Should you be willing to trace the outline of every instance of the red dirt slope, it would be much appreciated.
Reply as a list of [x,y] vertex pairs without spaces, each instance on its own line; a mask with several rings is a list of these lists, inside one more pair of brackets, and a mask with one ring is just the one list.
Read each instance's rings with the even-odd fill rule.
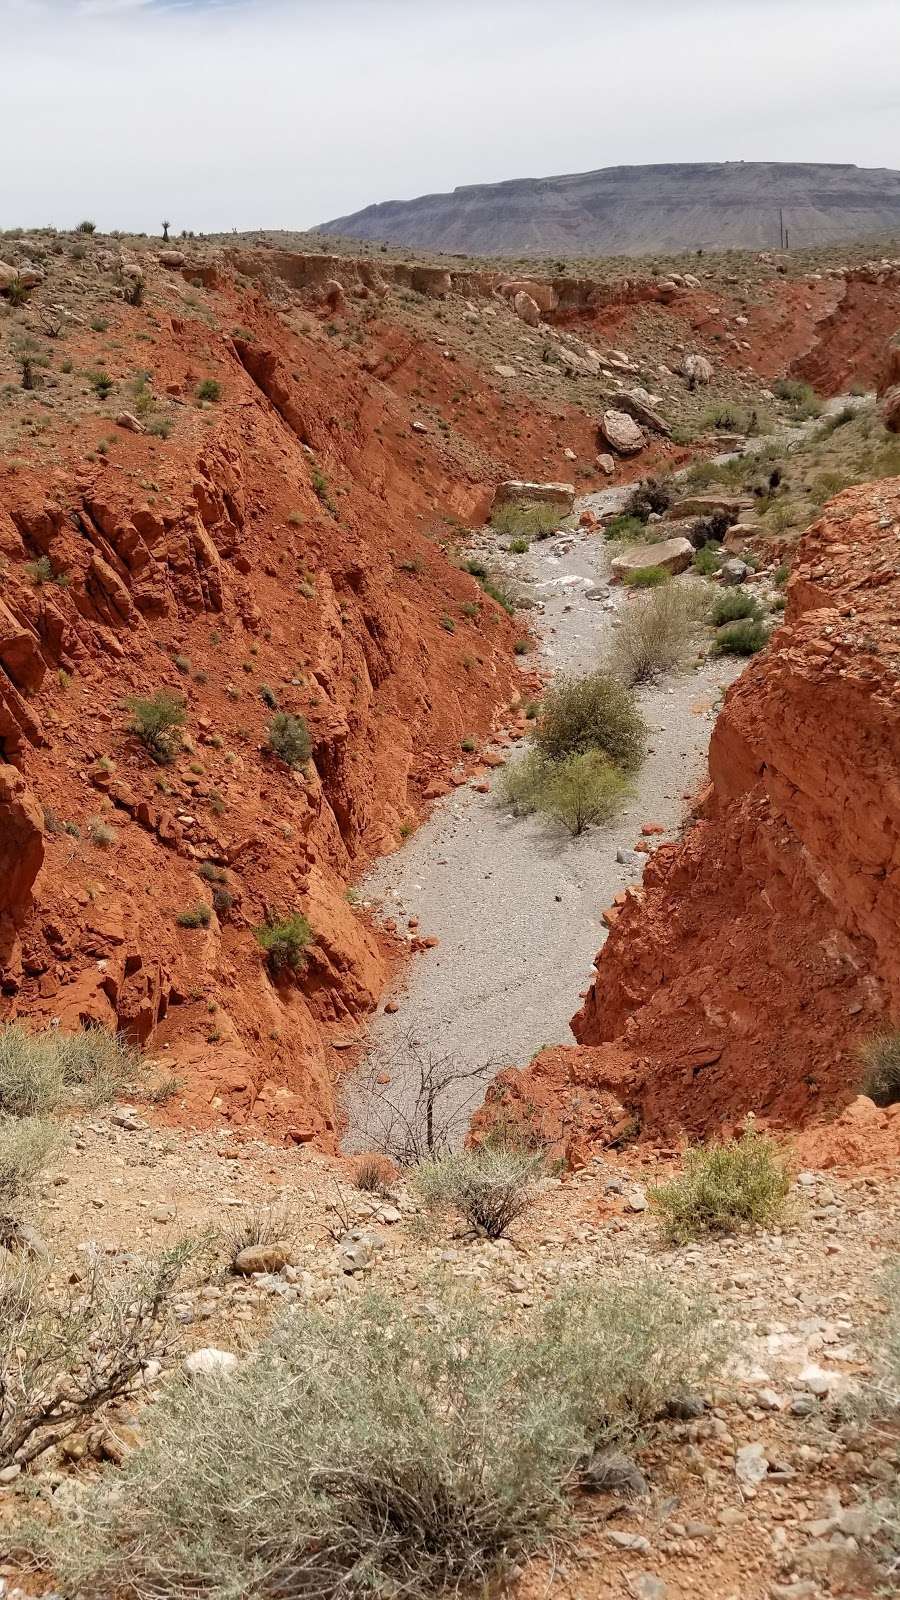
[[630,890],[598,960],[597,977],[572,1027],[582,1048],[548,1051],[523,1073],[501,1073],[491,1099],[546,1112],[553,1135],[605,1140],[619,1136],[631,1120],[659,1138],[681,1129],[698,1136],[735,1123],[749,1111],[794,1125],[840,1110],[856,1093],[858,1041],[886,1020],[900,1018],[900,483],[892,480],[845,491],[804,538],[791,581],[785,625],[730,689],[709,750],[711,785],[701,816],[680,844],[662,846],[647,867],[643,888]]

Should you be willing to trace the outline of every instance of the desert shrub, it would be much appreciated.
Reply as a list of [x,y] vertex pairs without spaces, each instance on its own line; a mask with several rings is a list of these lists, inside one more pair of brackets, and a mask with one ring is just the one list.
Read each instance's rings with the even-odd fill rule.
[[561,823],[574,836],[579,836],[588,826],[601,824],[611,819],[632,791],[624,774],[601,753],[595,750],[573,755],[558,761],[549,760],[536,750],[532,750],[506,767],[496,788],[498,802],[512,809],[517,816],[526,816],[539,812]]
[[625,501],[623,511],[625,516],[637,518],[646,523],[652,514],[663,515],[670,507],[673,500],[672,487],[667,483],[655,478],[648,478],[631,492]]
[[112,1098],[134,1081],[141,1062],[140,1054],[117,1036],[99,1027],[90,1027],[68,1035],[55,1030],[30,1036],[15,1023],[0,1028],[0,1113],[22,1117],[45,1115],[54,1110],[72,1089],[83,1103],[98,1104]]
[[188,929],[195,929],[209,926],[211,919],[211,907],[205,902],[199,901],[193,905],[184,909],[178,913],[176,919],[178,926]]
[[749,656],[761,650],[767,642],[768,634],[765,625],[757,618],[746,618],[726,624],[718,630],[712,645],[712,652],[717,655]]
[[754,597],[738,587],[722,590],[713,600],[710,615],[711,622],[717,627],[727,623],[746,618],[757,618],[761,615],[759,606]]
[[158,765],[165,765],[172,761],[181,747],[182,737],[181,731],[186,719],[186,705],[182,698],[165,689],[148,698],[134,697],[127,702],[131,714],[130,731],[138,737]]
[[198,875],[208,882],[217,884],[228,882],[228,873],[226,869],[218,866],[213,861],[203,861],[197,870]]
[[160,1256],[157,1260],[122,1271],[110,1266],[100,1251],[88,1257],[81,1279],[60,1294],[54,1289],[48,1265],[40,1268],[9,1257],[0,1266],[0,1465],[30,1462],[64,1437],[102,1405],[126,1393],[139,1377],[146,1362],[162,1358],[172,1347],[176,1325],[169,1312],[172,1293],[190,1255],[184,1244]]
[[75,230],[77,233],[85,235],[93,235],[96,230],[96,225],[93,221],[87,220],[83,220],[77,226]]
[[216,380],[207,377],[199,383],[196,393],[199,400],[214,403],[220,400],[222,391],[220,383]]
[[479,583],[483,591],[500,605],[509,615],[513,614],[520,604],[520,596],[514,583],[499,569],[489,568],[475,558],[465,563],[465,568]]
[[98,398],[103,399],[107,398],[114,386],[112,378],[104,371],[98,371],[88,375],[88,381]]
[[125,303],[133,307],[138,307],[143,304],[145,295],[145,286],[142,278],[133,278],[126,283],[123,292],[123,298]]
[[886,1030],[863,1043],[860,1052],[863,1070],[860,1082],[860,1092],[882,1107],[900,1102],[900,1030]]
[[313,931],[307,919],[299,913],[293,913],[283,917],[274,916],[253,931],[259,947],[265,952],[268,966],[277,974],[285,969],[298,970],[306,964],[306,949],[313,941]]
[[526,553],[530,547],[530,541],[528,537],[520,536],[512,539],[507,548],[511,554],[522,554]]
[[720,402],[707,408],[701,418],[701,428],[734,433],[746,433],[748,419],[746,411],[741,407],[728,402]]
[[385,1155],[375,1152],[367,1152],[358,1156],[354,1163],[352,1176],[355,1187],[362,1192],[386,1198],[392,1194],[394,1179],[394,1165]]
[[485,1145],[475,1150],[453,1153],[422,1164],[414,1170],[414,1182],[427,1211],[440,1214],[454,1210],[464,1218],[473,1234],[492,1239],[502,1238],[532,1203],[535,1183],[542,1166],[542,1155]]
[[721,547],[712,542],[708,542],[696,551],[692,562],[693,570],[701,576],[709,577],[714,575],[719,569],[724,558]]
[[765,1227],[781,1220],[791,1181],[773,1141],[748,1129],[739,1140],[689,1151],[685,1157],[682,1175],[650,1191],[651,1207],[660,1218],[666,1238],[675,1243],[684,1243],[707,1234],[733,1233],[748,1225]]
[[623,579],[626,586],[637,588],[653,588],[662,586],[670,581],[670,573],[663,567],[650,565],[634,569],[626,574]]
[[253,1247],[266,1247],[279,1243],[289,1243],[298,1228],[294,1209],[286,1195],[271,1200],[250,1204],[239,1212],[228,1216],[219,1231],[224,1248],[230,1264],[243,1250]]
[[546,503],[523,505],[510,502],[496,509],[491,515],[491,526],[500,534],[521,538],[544,538],[556,531],[566,513],[561,507]]
[[108,824],[100,817],[96,816],[89,819],[88,830],[89,841],[101,849],[106,849],[115,842],[117,836],[114,828]]
[[737,520],[736,514],[730,511],[718,510],[705,517],[697,519],[690,530],[691,541],[698,550],[708,544],[721,544],[728,530]]
[[36,587],[41,587],[47,583],[54,583],[63,588],[67,587],[69,583],[68,575],[62,569],[56,569],[49,556],[43,556],[25,564],[25,571],[31,583]]
[[685,664],[690,654],[702,615],[704,602],[702,593],[686,585],[670,584],[646,594],[625,609],[612,646],[611,663],[614,672],[627,685],[646,683]]
[[312,747],[311,739],[305,719],[288,713],[277,712],[268,724],[267,741],[270,749],[291,768],[302,768],[309,759]]
[[22,1117],[0,1117],[0,1247],[9,1245],[10,1226],[14,1219],[14,1212],[21,1198],[61,1143],[61,1130],[57,1124],[41,1116]]
[[646,725],[630,691],[610,673],[600,670],[578,677],[559,675],[546,691],[534,736],[535,748],[547,759],[556,761],[597,749],[624,771],[631,771],[640,766],[645,754],[647,734]]
[[548,770],[553,765],[536,750],[530,749],[519,758],[511,761],[504,767],[498,777],[494,790],[495,798],[500,805],[511,808],[517,816],[528,816],[537,811],[539,798]]
[[782,379],[776,381],[772,387],[776,396],[788,405],[792,416],[800,421],[820,416],[823,410],[823,403],[814,390],[808,383],[798,380]]
[[439,1286],[420,1310],[372,1290],[332,1310],[310,1309],[288,1320],[224,1382],[171,1383],[146,1419],[146,1445],[68,1507],[54,1525],[30,1528],[31,1545],[65,1590],[107,1600],[126,1594],[134,1600],[257,1600],[386,1596],[420,1597],[499,1590],[526,1556],[578,1530],[569,1496],[599,1454],[641,1435],[668,1400],[701,1388],[722,1363],[722,1341],[705,1304],[688,1302],[654,1279],[630,1284],[591,1284],[533,1312],[524,1326],[511,1327],[483,1298]]
[[609,521],[604,527],[604,536],[607,540],[614,541],[644,540],[647,536],[647,530],[645,522],[640,518],[630,514],[622,513]]

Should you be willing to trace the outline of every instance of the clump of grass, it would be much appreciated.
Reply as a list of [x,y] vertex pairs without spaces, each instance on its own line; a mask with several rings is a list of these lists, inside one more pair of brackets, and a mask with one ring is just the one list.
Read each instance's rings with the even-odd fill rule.
[[371,1291],[329,1310],[311,1307],[285,1322],[223,1382],[168,1383],[142,1425],[147,1441],[50,1525],[38,1521],[28,1530],[33,1551],[64,1589],[104,1600],[127,1593],[135,1600],[231,1600],[231,1596],[416,1597],[492,1592],[506,1585],[525,1558],[577,1531],[571,1496],[599,1455],[639,1437],[670,1400],[703,1387],[723,1360],[723,1341],[704,1303],[684,1300],[658,1278],[626,1284],[591,1284],[534,1311],[515,1328],[482,1298],[439,1286],[419,1308]]
[[510,543],[508,547],[509,552],[517,555],[526,553],[530,547],[530,540],[526,537],[516,537]]
[[690,656],[692,644],[696,637],[704,608],[704,596],[688,586],[670,584],[644,595],[624,610],[612,647],[611,664],[614,671],[624,684],[633,686],[651,681],[684,665]]
[[721,546],[713,542],[707,542],[700,549],[696,550],[692,562],[693,570],[700,576],[710,577],[717,573],[722,564],[724,557]]
[[25,564],[25,571],[31,583],[36,587],[41,587],[48,583],[53,583],[62,588],[68,587],[69,581],[68,575],[64,570],[55,568],[51,558],[46,555]]
[[150,697],[134,697],[127,702],[131,714],[130,731],[136,735],[158,765],[165,765],[174,760],[182,745],[182,731],[186,718],[186,704],[182,698],[165,689]]
[[515,586],[507,576],[498,569],[489,568],[476,559],[471,559],[465,565],[465,569],[476,578],[484,592],[498,603],[509,615],[513,614],[520,604],[520,596]]
[[863,1068],[863,1073],[860,1083],[860,1092],[882,1107],[900,1102],[900,1030],[890,1029],[877,1034],[862,1045],[860,1052]]
[[304,718],[278,711],[268,724],[267,741],[270,749],[291,768],[303,768],[311,755],[312,743],[308,727]]
[[546,503],[523,505],[510,502],[492,511],[491,525],[498,533],[527,540],[531,538],[546,538],[558,528],[565,513],[560,507]]
[[733,655],[743,657],[753,655],[764,647],[768,639],[768,633],[764,624],[757,618],[747,618],[728,623],[718,630],[712,645],[712,653],[716,655]]
[[102,400],[108,397],[114,386],[112,378],[104,371],[98,371],[88,375],[88,381],[98,398]]
[[535,1183],[542,1166],[542,1156],[495,1146],[485,1146],[474,1150],[459,1152],[421,1163],[414,1171],[414,1182],[427,1211],[439,1214],[454,1211],[464,1218],[473,1234],[491,1239],[503,1237],[532,1203]]
[[724,624],[747,618],[758,619],[761,614],[759,605],[753,596],[736,587],[724,590],[716,596],[711,607],[710,618],[714,626],[718,627]]
[[99,817],[92,817],[89,822],[88,829],[88,836],[91,843],[100,848],[105,849],[112,845],[116,840],[116,830]]
[[798,380],[780,379],[773,384],[773,391],[777,397],[787,404],[793,417],[797,420],[807,420],[820,416],[823,410],[823,403],[809,383]]
[[215,403],[220,400],[222,392],[221,384],[217,380],[210,378],[206,378],[199,383],[196,393],[198,400],[211,403]]
[[38,1175],[60,1146],[63,1133],[59,1125],[42,1116],[0,1117],[0,1247],[9,1247],[17,1209]]
[[623,579],[626,586],[637,588],[654,588],[662,586],[670,581],[670,575],[666,568],[651,565],[634,569],[626,574]]
[[534,735],[534,744],[540,755],[553,762],[593,750],[601,752],[612,763],[626,772],[634,771],[643,762],[647,739],[646,725],[631,692],[610,673],[600,670],[578,677],[561,675],[552,682],[545,694]]
[[372,1194],[385,1199],[392,1195],[395,1176],[395,1169],[389,1158],[377,1152],[366,1152],[357,1157],[354,1163],[352,1176],[355,1187],[361,1192]]
[[56,1109],[70,1091],[89,1104],[99,1104],[114,1097],[134,1082],[140,1066],[140,1054],[118,1037],[96,1026],[66,1035],[56,1030],[30,1036],[15,1023],[0,1028],[0,1113],[17,1117],[45,1116]]
[[630,514],[622,513],[609,521],[604,528],[604,536],[607,540],[623,542],[646,539],[647,531],[645,522],[639,517]]
[[211,919],[211,907],[205,902],[199,901],[193,905],[184,909],[178,913],[176,919],[178,926],[189,929],[195,929],[209,926]]
[[307,919],[300,913],[294,913],[284,916],[274,915],[254,930],[255,941],[265,953],[269,969],[276,974],[286,970],[298,971],[304,967],[307,959],[306,952],[314,937],[312,929]]
[[681,1245],[706,1235],[734,1233],[747,1226],[764,1227],[776,1225],[782,1218],[791,1180],[773,1141],[748,1129],[739,1140],[688,1151],[681,1176],[650,1191],[650,1205],[661,1221],[666,1239]]

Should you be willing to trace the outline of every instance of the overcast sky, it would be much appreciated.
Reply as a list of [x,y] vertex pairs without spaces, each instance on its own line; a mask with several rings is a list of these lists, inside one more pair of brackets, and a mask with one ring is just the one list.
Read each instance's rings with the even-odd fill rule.
[[103,229],[156,230],[163,215],[178,229],[304,228],[378,200],[405,198],[462,184],[644,162],[745,159],[855,162],[859,165],[900,167],[900,2],[892,0],[551,0],[0,0],[0,226],[71,225],[88,215]]

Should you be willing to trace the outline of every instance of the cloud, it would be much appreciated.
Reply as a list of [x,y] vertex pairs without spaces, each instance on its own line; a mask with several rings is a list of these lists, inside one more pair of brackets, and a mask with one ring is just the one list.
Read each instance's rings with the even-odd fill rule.
[[309,225],[370,203],[478,182],[651,161],[751,159],[853,161],[865,166],[898,162],[896,62],[900,57],[900,8],[889,0],[798,0],[648,0],[629,8],[607,0],[492,0],[458,0],[438,6],[425,0],[0,0],[4,59],[5,149],[16,146],[0,187],[0,225],[67,224],[88,213],[103,227],[155,229],[162,214],[193,230]]

